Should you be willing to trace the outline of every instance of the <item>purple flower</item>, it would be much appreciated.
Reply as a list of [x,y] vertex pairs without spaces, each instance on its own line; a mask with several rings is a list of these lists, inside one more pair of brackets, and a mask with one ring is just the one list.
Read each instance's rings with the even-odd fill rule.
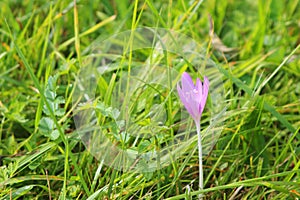
[[180,98],[185,107],[194,120],[196,124],[200,123],[201,116],[205,106],[208,94],[209,86],[209,81],[207,77],[205,75],[203,85],[199,78],[197,78],[196,83],[196,85],[194,85],[193,81],[189,74],[185,72],[182,75],[181,79],[181,83],[182,87],[181,88],[178,82],[177,86],[177,90]]

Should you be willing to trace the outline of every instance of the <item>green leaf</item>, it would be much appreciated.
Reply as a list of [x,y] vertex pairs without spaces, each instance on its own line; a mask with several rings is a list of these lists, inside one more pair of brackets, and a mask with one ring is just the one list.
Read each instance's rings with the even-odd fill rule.
[[49,89],[50,90],[55,91],[56,89],[56,84],[58,76],[59,75],[54,75],[56,76],[50,76],[48,79],[47,89],[48,87]]
[[147,150],[151,144],[150,141],[146,140],[145,140],[141,142],[138,147],[138,152],[141,153]]
[[28,167],[32,170],[34,170],[41,165],[42,159],[42,157],[41,157],[37,158],[37,159],[32,161],[29,165]]
[[104,103],[102,102],[98,102],[96,106],[96,109],[99,110],[102,115],[107,117],[108,115],[106,107]]
[[[48,83],[45,90],[44,94],[49,104],[50,108],[56,117],[57,116],[63,116],[65,112],[66,111],[62,108],[60,108],[60,104],[62,104],[66,102],[62,96],[57,96],[56,90],[57,90],[56,82],[58,76],[53,76],[55,77],[50,76],[48,80]],[[46,115],[50,116],[50,112],[46,105],[44,105],[43,110],[43,111]]]
[[113,108],[111,113],[111,117],[116,120],[120,114],[120,112],[117,108]]
[[39,129],[41,133],[47,136],[51,136],[50,135],[55,128],[55,125],[52,119],[48,117],[43,117],[40,121],[39,125]]
[[59,132],[56,128],[56,130],[52,131],[50,135],[50,139],[52,140],[56,140],[59,136]]
[[27,185],[22,187],[21,187],[14,190],[12,190],[12,192],[4,197],[3,199],[2,197],[3,200],[18,199],[18,198],[23,196],[24,198],[24,194],[25,195],[35,186],[33,185]]
[[116,108],[109,107],[104,104],[104,102],[98,102],[96,106],[96,109],[98,109],[102,115],[106,117],[110,117],[115,120],[119,117],[120,113],[120,111]]
[[51,118],[47,117],[43,117],[40,121],[39,126],[40,133],[45,136],[50,138],[52,140],[56,140],[59,136],[59,131],[57,130],[54,122]]

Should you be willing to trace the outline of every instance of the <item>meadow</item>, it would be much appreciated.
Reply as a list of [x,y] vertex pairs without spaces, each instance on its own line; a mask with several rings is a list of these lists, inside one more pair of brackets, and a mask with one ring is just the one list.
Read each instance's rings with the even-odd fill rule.
[[[198,199],[199,195],[204,199],[300,199],[300,4],[300,0],[244,0],[240,1],[226,0],[222,1],[212,0],[144,0],[86,0],[62,1],[0,0],[0,199],[178,199]],[[203,166],[204,188],[199,190],[199,162],[196,127],[180,99],[176,87],[185,71],[195,80],[199,78],[202,82],[207,75],[210,83],[207,103],[201,116],[201,128],[203,151]]]

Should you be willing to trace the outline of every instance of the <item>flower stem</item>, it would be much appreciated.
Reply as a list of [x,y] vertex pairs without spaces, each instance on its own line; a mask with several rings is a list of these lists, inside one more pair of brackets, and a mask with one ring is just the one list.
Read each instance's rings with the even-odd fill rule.
[[[201,136],[200,128],[200,124],[199,120],[198,122],[195,121],[196,126],[197,130],[198,140],[198,148],[199,164],[199,190],[203,190],[203,172],[202,157],[202,153]],[[200,199],[202,199],[203,196],[200,193],[199,198]]]

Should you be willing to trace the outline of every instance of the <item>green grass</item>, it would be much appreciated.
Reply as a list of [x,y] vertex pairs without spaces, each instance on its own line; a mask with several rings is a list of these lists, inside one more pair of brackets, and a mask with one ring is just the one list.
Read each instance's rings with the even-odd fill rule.
[[[186,199],[196,199],[201,192],[209,199],[300,199],[300,47],[299,24],[300,12],[300,0],[282,1],[277,0],[249,1],[207,1],[156,1],[152,0],[140,1],[97,0],[65,1],[18,1],[2,0],[0,6],[0,199]],[[204,190],[198,191],[198,160],[195,136],[185,148],[189,151],[172,161],[168,166],[153,172],[119,171],[109,166],[101,159],[96,159],[85,147],[78,135],[73,117],[78,111],[72,102],[76,86],[75,80],[85,68],[85,59],[91,55],[90,48],[97,42],[123,31],[134,30],[139,27],[146,27],[171,29],[187,35],[197,41],[203,49],[200,68],[211,62],[215,63],[213,69],[219,72],[224,86],[223,102],[219,103],[228,109],[222,119],[224,127],[218,140],[210,153],[204,156]],[[194,78],[201,75],[191,63],[179,62],[173,52],[162,52],[156,58],[152,48],[132,51],[132,37],[127,40],[118,42],[128,49],[129,53],[120,54],[119,62],[100,76],[97,85],[97,100],[94,105],[100,110],[97,114],[97,124],[102,127],[110,125],[107,132],[111,140],[118,140],[118,144],[124,148],[131,148],[132,144],[137,144],[135,151],[145,151],[158,148],[175,137],[178,126],[178,113],[182,105],[178,98],[158,86],[149,87],[145,93],[137,93],[131,104],[131,116],[140,117],[139,123],[148,125],[155,130],[152,139],[143,138],[136,140],[126,135],[119,136],[113,133],[120,131],[114,111],[110,109],[115,90],[126,96],[130,93],[128,72],[134,74],[139,67],[149,61],[152,67],[157,63],[169,66],[178,73],[189,71]],[[140,107],[149,112],[159,102],[163,102],[167,109],[165,127],[159,129],[142,114]],[[204,111],[202,127],[207,128],[210,115],[209,107]],[[171,80],[173,71],[167,71],[165,84],[172,86],[179,78]],[[191,121],[187,121],[185,134],[196,128]],[[212,78],[210,82],[219,81],[220,77],[214,76],[213,71],[207,71]],[[171,151],[181,151],[180,146]],[[159,91],[159,97],[155,97],[155,91]],[[103,55],[107,59],[113,55]]]

